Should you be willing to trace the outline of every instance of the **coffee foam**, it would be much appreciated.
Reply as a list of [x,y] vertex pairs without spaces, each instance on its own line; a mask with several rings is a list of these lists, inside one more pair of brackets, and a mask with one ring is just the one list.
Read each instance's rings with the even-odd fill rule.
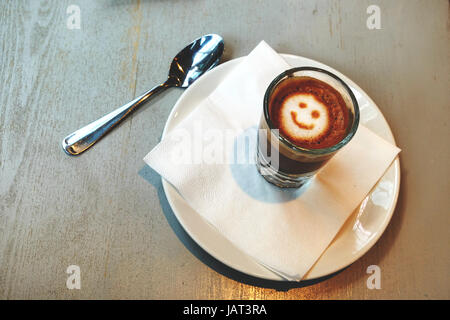
[[280,134],[297,146],[312,149],[317,149],[330,147],[336,144],[344,138],[348,131],[348,126],[350,119],[350,113],[344,100],[339,92],[330,85],[320,80],[310,77],[294,77],[286,79],[279,83],[272,93],[269,103],[269,108],[270,118],[276,128],[280,129]]
[[282,103],[279,112],[279,125],[285,135],[294,140],[305,140],[311,142],[319,139],[329,131],[330,117],[327,106],[317,99],[316,99],[314,95],[306,93],[293,93],[286,97]]

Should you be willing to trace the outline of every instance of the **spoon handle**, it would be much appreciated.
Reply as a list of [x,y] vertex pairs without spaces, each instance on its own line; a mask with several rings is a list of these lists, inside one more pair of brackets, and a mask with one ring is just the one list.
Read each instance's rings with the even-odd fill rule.
[[124,119],[129,114],[147,101],[151,97],[163,91],[171,86],[166,80],[166,82],[151,89],[123,106],[95,121],[83,127],[64,138],[62,142],[62,146],[65,152],[70,155],[79,155],[90,147]]

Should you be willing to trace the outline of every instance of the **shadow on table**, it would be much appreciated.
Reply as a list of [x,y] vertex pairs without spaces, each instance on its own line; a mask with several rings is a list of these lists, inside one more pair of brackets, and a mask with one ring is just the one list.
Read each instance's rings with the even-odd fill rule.
[[160,175],[146,164],[138,173],[143,178],[151,184],[157,189],[159,201],[163,212],[170,226],[180,240],[190,252],[196,256],[201,261],[214,270],[223,275],[236,281],[255,286],[274,289],[281,291],[286,291],[293,288],[300,288],[316,284],[332,277],[344,270],[344,269],[324,277],[310,280],[304,280],[299,282],[291,281],[284,281],[268,280],[251,276],[236,270],[224,264],[213,257],[200,247],[187,233],[178,221],[171,208],[164,192]]

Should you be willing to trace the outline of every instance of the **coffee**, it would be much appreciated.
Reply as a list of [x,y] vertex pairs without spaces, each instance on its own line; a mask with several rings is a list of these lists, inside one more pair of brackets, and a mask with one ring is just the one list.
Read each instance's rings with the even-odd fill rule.
[[281,82],[273,92],[269,101],[269,115],[271,120],[275,127],[279,129],[281,134],[298,147],[309,149],[318,149],[331,147],[341,141],[347,134],[349,129],[348,124],[350,120],[350,112],[344,100],[339,92],[328,84],[312,77],[290,77]]
[[282,187],[299,187],[307,181],[341,148],[353,137],[357,129],[359,121],[359,110],[357,102],[350,88],[340,79],[335,75],[325,70],[313,67],[300,67],[285,71],[272,81],[265,93],[263,113],[260,124],[260,132],[258,139],[257,168],[267,181]]

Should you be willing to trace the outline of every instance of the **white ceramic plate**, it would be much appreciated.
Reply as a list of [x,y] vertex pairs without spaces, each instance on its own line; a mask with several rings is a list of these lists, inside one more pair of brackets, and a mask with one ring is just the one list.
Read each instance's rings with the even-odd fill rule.
[[[314,279],[331,274],[351,264],[367,252],[381,236],[392,216],[398,197],[400,181],[400,166],[398,157],[390,167],[382,178],[344,225],[328,248],[307,275],[304,279]],[[215,258],[232,268],[252,276],[273,280],[285,280],[260,265],[239,250],[230,242],[215,230],[192,209],[170,184],[163,179],[163,186],[169,203],[175,215],[188,234],[206,251]],[[197,106],[243,58],[238,58],[222,64],[211,70],[200,78],[184,92],[175,105],[164,128],[163,137],[169,132]],[[379,109],[366,93],[351,80],[339,72],[319,62],[298,56],[282,54],[283,58],[293,67],[310,66],[326,69],[336,74],[350,86],[356,96],[360,108],[361,122],[374,132],[391,143],[395,144],[394,138],[388,124]]]

